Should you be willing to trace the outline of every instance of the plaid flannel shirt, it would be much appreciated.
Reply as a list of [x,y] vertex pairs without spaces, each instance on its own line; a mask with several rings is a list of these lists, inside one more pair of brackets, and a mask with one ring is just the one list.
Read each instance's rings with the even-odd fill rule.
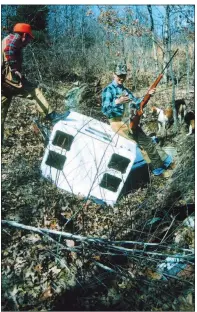
[[102,95],[102,110],[103,114],[107,116],[110,120],[110,118],[119,117],[123,117],[125,109],[125,105],[123,104],[115,104],[115,100],[122,95],[125,96],[129,95],[128,96],[131,101],[129,104],[130,105],[130,109],[139,109],[139,106],[143,98],[136,98],[129,89],[125,88],[123,85],[119,85],[114,81],[111,83],[103,90]]
[[10,34],[2,40],[2,52],[3,62],[7,62],[13,72],[16,71],[21,71],[22,57],[22,50],[23,44],[21,40],[21,36],[18,34]]

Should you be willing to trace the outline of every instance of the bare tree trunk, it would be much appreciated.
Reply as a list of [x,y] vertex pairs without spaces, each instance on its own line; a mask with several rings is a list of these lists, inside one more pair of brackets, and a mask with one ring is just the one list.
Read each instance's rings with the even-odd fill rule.
[[[173,59],[170,64],[170,75],[172,83],[172,100],[173,116],[174,122],[173,126],[175,134],[177,131],[177,115],[175,105],[175,79],[173,69],[172,63],[173,65]],[[170,8],[169,8],[167,13],[168,17],[168,42],[167,51],[167,55],[169,55],[169,60],[171,56],[170,53],[170,52],[172,48],[171,35],[171,31],[169,18]]]
[[179,86],[180,72],[180,62],[178,57],[177,62],[177,82],[176,86],[177,88],[177,92],[179,90]]
[[170,74],[172,82],[172,102],[173,114],[174,123],[173,125],[175,134],[177,131],[177,115],[175,105],[175,80],[173,71],[172,66],[172,64],[173,60],[170,64]]
[[[169,58],[170,53],[169,46],[169,29],[170,25],[169,23],[170,7],[168,4],[165,8],[166,12],[164,26],[164,39],[163,37],[164,43],[164,65],[165,67],[167,63]],[[166,84],[168,83],[168,75],[169,77],[168,71],[169,73],[168,68],[164,73],[163,79]]]
[[157,56],[155,43],[154,32],[154,22],[152,13],[152,9],[151,5],[147,5],[148,10],[149,12],[151,24],[151,28],[150,28],[152,40],[153,52],[155,67],[155,76],[157,76],[158,70],[158,61]]
[[186,69],[187,79],[186,94],[187,98],[189,95],[189,90],[190,80],[189,82],[190,76],[190,66],[189,51],[189,45],[188,40],[186,35]]
[[83,8],[82,12],[81,25],[81,38],[82,42],[81,47],[82,51],[82,55],[85,55],[85,34],[84,36],[85,32],[85,15],[84,17],[85,13],[85,11]]
[[134,41],[132,37],[133,44],[132,47],[132,75],[133,83],[134,91],[136,91],[136,82],[137,84],[136,79],[136,69],[135,58],[136,60],[134,52],[135,51],[134,48]]
[[59,29],[58,24],[58,11],[57,13],[58,9],[56,7],[55,14],[55,18],[54,22],[55,26],[54,24],[55,28],[55,38],[59,37],[58,36],[58,27]]
[[122,53],[123,57],[125,57],[125,42],[124,37],[125,36],[121,35],[121,41],[120,45],[121,43]]

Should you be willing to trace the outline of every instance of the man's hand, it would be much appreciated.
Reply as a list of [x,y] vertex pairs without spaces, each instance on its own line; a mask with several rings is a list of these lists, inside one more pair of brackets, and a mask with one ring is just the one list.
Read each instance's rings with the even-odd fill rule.
[[156,90],[156,88],[154,88],[149,90],[148,89],[148,94],[152,95],[150,96],[154,95],[154,94]]
[[22,79],[22,75],[19,71],[15,71],[14,73],[18,78],[19,76],[20,80]]
[[131,101],[128,96],[123,96],[119,97],[119,98],[115,100],[115,104],[119,105],[120,104],[125,104]]

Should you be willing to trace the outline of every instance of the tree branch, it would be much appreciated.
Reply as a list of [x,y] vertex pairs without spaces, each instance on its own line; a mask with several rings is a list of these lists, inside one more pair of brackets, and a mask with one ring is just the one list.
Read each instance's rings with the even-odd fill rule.
[[[32,231],[40,234],[43,235],[49,234],[58,235],[65,238],[82,242],[89,243],[97,244],[104,249],[110,250],[110,249],[117,252],[121,252],[125,255],[132,254],[133,256],[136,254],[142,254],[145,256],[150,255],[148,256],[153,256],[177,258],[184,260],[186,260],[193,259],[194,255],[194,251],[192,250],[187,254],[185,254],[185,250],[182,254],[173,254],[150,251],[141,250],[137,249],[133,249],[117,246],[114,245],[115,242],[113,242],[99,238],[80,236],[82,235],[77,235],[66,232],[62,232],[60,231],[43,228],[38,228],[31,226],[29,226],[12,221],[6,220],[1,220],[2,224],[5,225],[12,226],[26,230]],[[144,243],[144,247],[146,247],[146,243]],[[159,245],[156,245],[157,249],[158,249]],[[70,250],[74,250],[71,247]]]

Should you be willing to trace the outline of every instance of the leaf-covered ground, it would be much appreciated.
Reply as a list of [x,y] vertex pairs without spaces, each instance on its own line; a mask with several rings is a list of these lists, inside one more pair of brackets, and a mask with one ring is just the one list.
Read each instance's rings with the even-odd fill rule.
[[[186,137],[186,129],[183,125],[175,136],[171,128],[163,145],[177,148],[176,165],[168,179],[150,175],[150,181],[122,198],[114,208],[101,206],[58,189],[41,176],[40,166],[45,147],[41,133],[36,133],[31,119],[37,116],[33,102],[28,99],[14,98],[5,126],[5,141],[2,149],[2,219],[13,221],[26,225],[102,239],[99,243],[82,242],[55,235],[44,235],[14,227],[2,226],[2,311],[50,311],[89,310],[188,311],[194,310],[194,268],[193,261],[187,261],[183,269],[175,275],[165,274],[158,271],[158,265],[164,263],[167,255],[192,252],[194,247],[194,229],[184,221],[189,215],[193,221],[194,205],[194,135]],[[130,241],[163,245],[145,247],[144,245],[122,243],[118,246],[125,248],[123,252],[113,252],[108,243],[114,241]],[[159,90],[154,100],[165,107],[170,100],[170,92]],[[188,106],[192,110],[195,102],[191,93]],[[65,106],[54,100],[54,107],[58,105],[60,112]],[[90,109],[92,115],[97,114],[98,106]],[[147,122],[143,127],[149,131]],[[125,251],[126,248],[134,251]]]

